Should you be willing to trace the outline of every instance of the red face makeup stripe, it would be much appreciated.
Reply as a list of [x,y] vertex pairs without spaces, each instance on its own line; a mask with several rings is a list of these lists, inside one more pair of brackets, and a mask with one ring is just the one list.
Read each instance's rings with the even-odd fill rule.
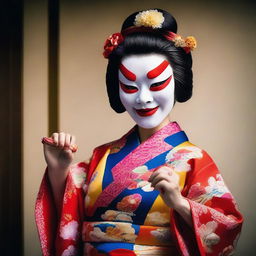
[[172,78],[172,74],[163,84],[156,86],[150,87],[150,90],[153,91],[159,91],[165,88],[170,82]]
[[131,88],[129,88],[124,84],[121,82],[119,82],[120,84],[121,89],[125,92],[128,93],[134,93],[138,91],[139,90],[135,87]]
[[152,79],[158,76],[166,69],[169,64],[170,63],[166,60],[164,60],[161,64],[152,70],[147,73],[147,77],[150,79]]
[[122,64],[120,64],[120,68],[119,68],[121,72],[127,79],[131,81],[135,81],[136,79],[136,75],[130,71]]

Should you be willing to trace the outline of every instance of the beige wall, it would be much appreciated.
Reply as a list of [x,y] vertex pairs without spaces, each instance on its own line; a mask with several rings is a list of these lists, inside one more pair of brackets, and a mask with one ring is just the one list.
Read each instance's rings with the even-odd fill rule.
[[39,185],[41,181],[45,166],[42,153],[42,147],[40,141],[42,136],[47,134],[48,121],[47,116],[47,64],[47,8],[46,1],[32,1],[26,0],[24,8],[24,49],[23,92],[23,106],[24,116],[23,121],[24,125],[23,130],[23,139],[24,143],[23,154],[24,169],[23,178],[23,216],[24,238],[24,256],[32,256],[40,255],[40,250],[37,232],[35,226],[34,209],[35,201]]
[[[190,101],[184,104],[176,104],[175,108],[171,114],[171,119],[179,122],[190,138],[192,142],[207,150],[217,163],[229,187],[237,199],[240,208],[246,220],[238,247],[238,255],[252,255],[253,241],[256,234],[253,218],[256,207],[256,201],[252,199],[255,192],[254,184],[255,144],[254,128],[255,124],[255,78],[253,72],[256,57],[253,50],[255,39],[253,35],[255,20],[248,6],[221,6],[208,3],[207,7],[186,2],[182,5],[177,0],[174,5],[167,1],[158,1],[157,7],[169,10],[177,18],[180,35],[194,35],[198,41],[198,49],[193,53],[194,67],[194,96]],[[129,1],[129,5],[117,1],[114,6],[101,4],[87,5],[81,1],[62,1],[60,21],[61,28],[60,47],[60,130],[76,134],[79,150],[76,155],[76,161],[82,160],[90,156],[92,149],[98,145],[119,137],[132,126],[133,122],[127,114],[116,114],[109,107],[104,81],[105,77],[106,61],[102,56],[102,47],[107,35],[119,31],[121,23],[125,17],[133,11],[156,6],[149,1],[145,4]],[[24,93],[25,101],[25,148],[29,151],[25,156],[24,180],[25,226],[25,251],[39,256],[38,245],[32,245],[28,242],[32,234],[36,235],[34,227],[32,207],[44,168],[40,142],[40,137],[47,134],[46,105],[46,82],[45,19],[38,14],[45,11],[43,4],[41,9],[35,8],[26,20],[36,19],[33,25],[25,22],[25,68],[24,73],[25,89]],[[42,90],[42,94],[35,91],[35,83]],[[32,45],[36,39],[37,47]],[[34,110],[28,109],[31,104]],[[36,26],[41,33],[36,32]],[[40,110],[35,107],[41,105]],[[34,92],[33,98],[29,96]]]

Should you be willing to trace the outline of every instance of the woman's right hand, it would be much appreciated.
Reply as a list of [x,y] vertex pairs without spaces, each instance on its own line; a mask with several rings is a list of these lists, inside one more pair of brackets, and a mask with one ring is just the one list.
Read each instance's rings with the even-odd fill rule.
[[53,141],[53,144],[51,145],[44,143],[44,153],[45,159],[49,169],[62,170],[62,169],[66,170],[71,164],[73,160],[74,156],[74,154],[70,148],[75,147],[75,136],[67,133],[59,132],[61,133],[53,133],[51,137]]

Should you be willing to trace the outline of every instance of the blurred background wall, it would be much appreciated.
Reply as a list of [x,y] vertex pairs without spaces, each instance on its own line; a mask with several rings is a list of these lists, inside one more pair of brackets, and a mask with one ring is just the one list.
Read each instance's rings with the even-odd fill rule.
[[[198,49],[193,52],[194,69],[194,94],[191,100],[183,104],[177,103],[171,115],[171,120],[176,120],[187,133],[191,141],[202,148],[207,150],[215,160],[228,186],[233,193],[245,218],[243,230],[238,246],[236,255],[254,255],[254,240],[256,236],[255,214],[256,204],[254,197],[256,190],[254,184],[255,176],[255,123],[255,67],[256,63],[255,44],[255,5],[248,1],[163,1],[96,1],[60,0],[58,71],[55,75],[59,87],[57,107],[58,111],[58,130],[75,134],[79,148],[75,160],[80,161],[89,157],[94,147],[120,137],[134,125],[128,114],[115,114],[109,106],[104,81],[107,62],[102,56],[102,48],[106,37],[115,32],[119,32],[122,21],[132,12],[142,9],[155,7],[165,9],[172,13],[176,18],[179,26],[178,31],[182,36],[194,35],[198,42]],[[37,192],[44,172],[45,166],[40,138],[49,134],[49,101],[48,94],[49,74],[56,71],[49,68],[48,15],[48,2],[43,0],[33,1],[25,0],[24,5],[23,109],[24,113],[23,124],[23,198],[24,256],[41,255],[34,220],[34,206]]]
[[24,23],[23,72],[23,238],[24,256],[37,255],[41,255],[38,239],[38,235],[35,226],[34,209],[35,201],[43,170],[45,167],[40,139],[48,133],[48,10],[47,1],[32,1],[27,0],[24,5]]

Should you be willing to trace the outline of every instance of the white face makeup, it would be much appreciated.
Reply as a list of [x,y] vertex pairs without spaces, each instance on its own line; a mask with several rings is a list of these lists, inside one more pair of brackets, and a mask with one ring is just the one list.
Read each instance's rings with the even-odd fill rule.
[[147,54],[143,55],[133,55],[123,58],[119,70],[119,93],[121,101],[127,111],[136,123],[143,128],[149,129],[158,127],[168,116],[173,107],[174,101],[174,83],[173,70],[170,65],[170,64],[164,56],[159,54]]

